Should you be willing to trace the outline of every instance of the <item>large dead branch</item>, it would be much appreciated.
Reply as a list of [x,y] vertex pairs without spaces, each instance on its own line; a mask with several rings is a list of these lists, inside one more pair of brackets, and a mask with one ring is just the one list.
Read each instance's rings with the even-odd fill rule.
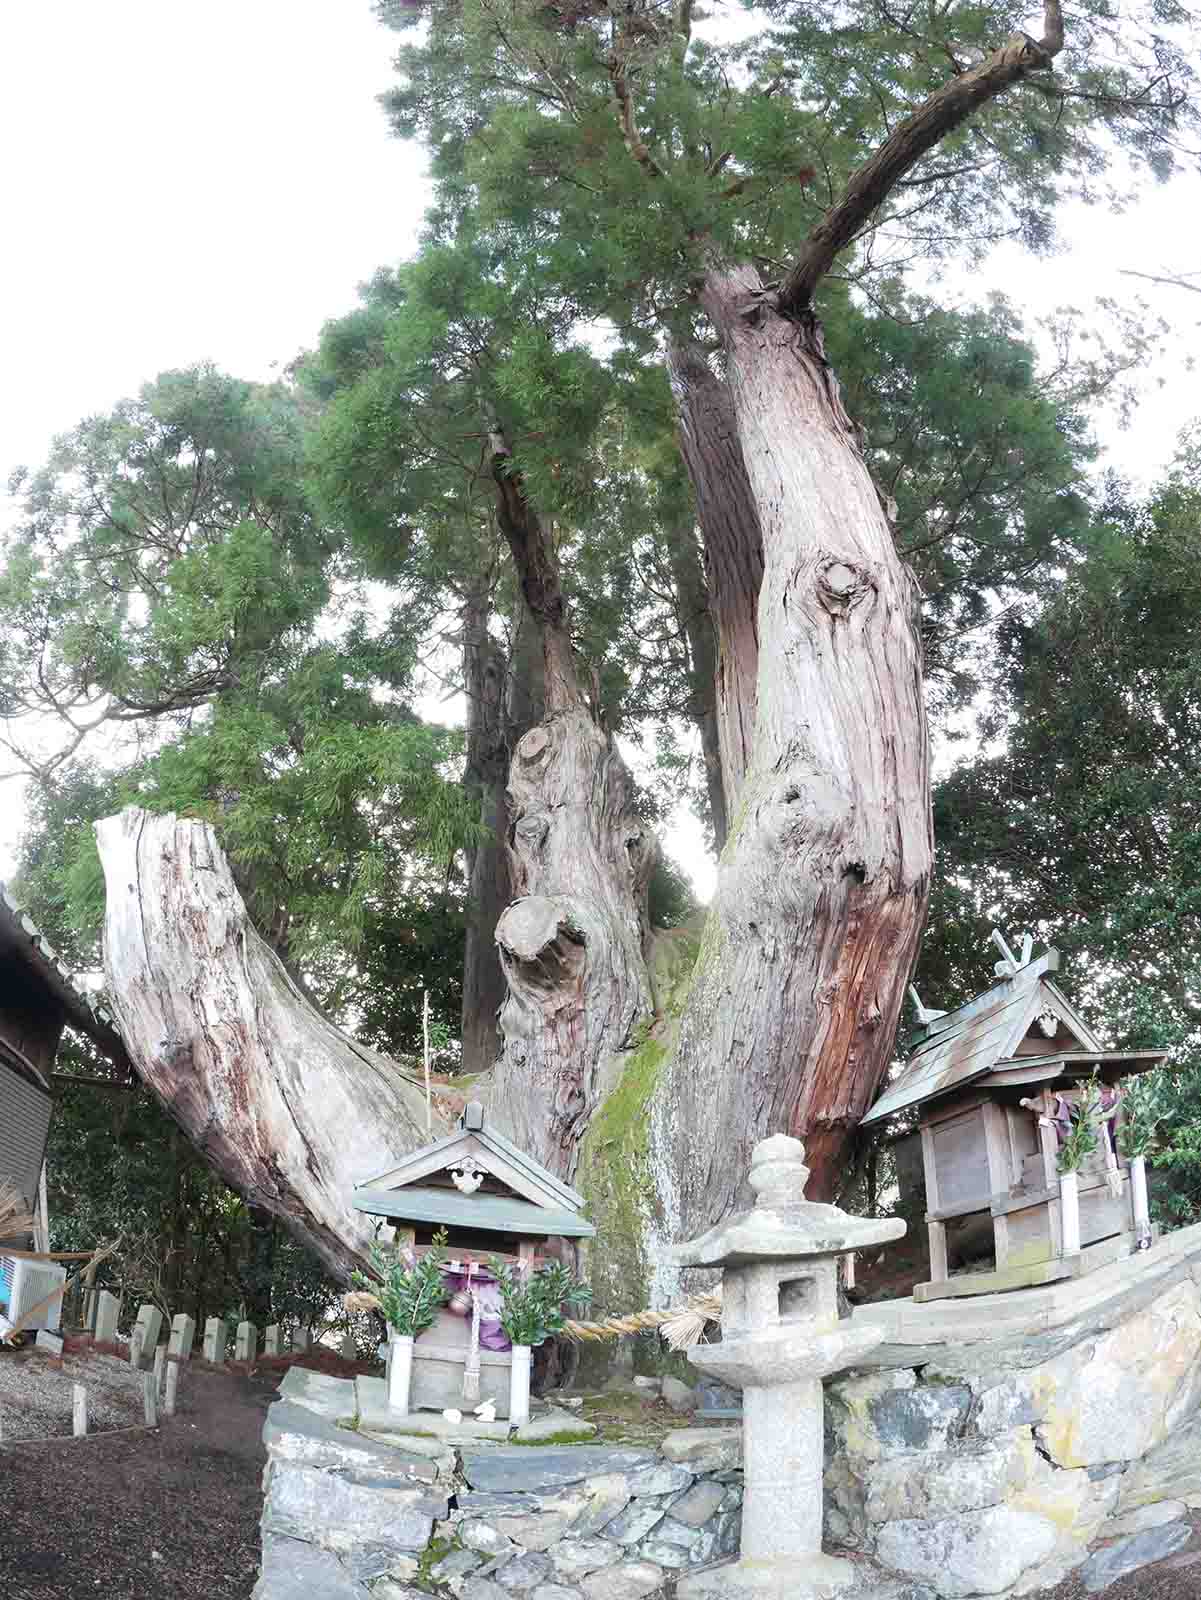
[[978,66],[947,81],[897,127],[865,163],[851,177],[843,194],[808,235],[794,264],[774,298],[779,310],[792,315],[807,308],[815,289],[840,252],[849,245],[907,172],[982,106],[1034,72],[1049,69],[1064,43],[1064,26],[1059,0],[1044,0],[1044,36],[1039,42],[1022,32],[1011,36]]
[[[106,882],[105,973],[115,1012],[136,1071],[212,1167],[251,1204],[271,1211],[341,1279],[364,1262],[373,1222],[351,1206],[352,1189],[426,1141],[424,1093],[394,1062],[354,1042],[325,1019],[296,988],[282,964],[254,929],[213,830],[205,823],[130,808],[95,825]],[[448,1130],[436,1115],[435,1137]]]

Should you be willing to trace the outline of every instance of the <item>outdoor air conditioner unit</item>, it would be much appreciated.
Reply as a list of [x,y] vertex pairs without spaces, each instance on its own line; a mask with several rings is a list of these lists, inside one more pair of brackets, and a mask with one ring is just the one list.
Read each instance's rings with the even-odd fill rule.
[[[29,1260],[0,1253],[0,1336],[7,1334],[22,1318],[63,1284],[66,1276],[66,1268],[56,1263]],[[60,1324],[62,1295],[55,1296],[25,1324],[22,1331],[57,1330]]]

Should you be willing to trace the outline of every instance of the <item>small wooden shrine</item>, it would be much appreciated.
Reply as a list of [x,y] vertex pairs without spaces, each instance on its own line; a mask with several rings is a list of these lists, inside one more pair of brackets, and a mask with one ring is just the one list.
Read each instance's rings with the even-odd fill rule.
[[[1108,1051],[1052,980],[1060,959],[1054,948],[1034,959],[1029,935],[1016,956],[998,932],[992,935],[1002,953],[995,986],[950,1013],[926,1010],[912,990],[920,1025],[909,1060],[863,1120],[868,1125],[901,1111],[918,1107],[932,1278],[913,1289],[916,1300],[1004,1291],[1079,1275],[1146,1245],[1150,1239],[1141,1157],[1131,1166],[1117,1148],[1122,1113],[1121,1079],[1157,1066],[1165,1051]],[[1060,1174],[1059,1151],[1080,1108],[1083,1085],[1095,1078],[1101,1090],[1094,1118],[1097,1146],[1073,1174]]]
[[386,1219],[396,1231],[397,1245],[419,1251],[430,1246],[435,1232],[446,1229],[448,1258],[445,1270],[448,1298],[434,1325],[414,1340],[410,1404],[413,1409],[457,1408],[491,1398],[500,1417],[509,1415],[511,1348],[499,1321],[500,1294],[486,1263],[492,1257],[536,1267],[550,1238],[591,1238],[596,1228],[581,1215],[584,1198],[492,1129],[485,1128],[482,1105],[474,1101],[466,1106],[458,1131],[411,1154],[353,1191],[355,1208]]

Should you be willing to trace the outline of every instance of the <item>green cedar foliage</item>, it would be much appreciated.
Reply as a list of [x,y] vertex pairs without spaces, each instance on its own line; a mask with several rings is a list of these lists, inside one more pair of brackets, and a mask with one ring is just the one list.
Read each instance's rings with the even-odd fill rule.
[[978,992],[986,980],[988,928],[1029,929],[1066,953],[1060,981],[1082,998],[1101,1031],[1117,1047],[1169,1048],[1172,1054],[1153,1084],[1157,1212],[1167,1221],[1201,1217],[1201,812],[1201,441],[1187,437],[1172,474],[1145,503],[1111,482],[1092,551],[1043,602],[1019,606],[999,623],[1002,651],[981,753],[962,762],[935,790],[935,825],[940,844],[939,877],[918,979],[926,1004],[951,1006]]
[[[93,418],[58,442],[47,468],[26,481],[26,516],[10,540],[0,572],[0,649],[6,712],[17,719],[10,745],[38,779],[21,875],[34,911],[86,961],[95,961],[104,893],[90,823],[128,802],[203,818],[216,826],[256,922],[278,953],[346,1021],[362,998],[358,953],[370,940],[397,959],[387,1006],[374,1006],[366,1035],[386,1049],[414,1049],[423,987],[453,1010],[461,945],[461,892],[453,879],[453,858],[474,828],[459,782],[462,736],[418,721],[408,704],[425,614],[401,598],[385,618],[357,584],[338,529],[314,515],[304,482],[304,419],[299,395],[278,386],[265,391],[202,368],[164,375],[108,417]],[[447,914],[440,939],[410,932],[437,912]]]
[[[446,207],[468,203],[507,242],[513,267],[545,291],[572,297],[584,315],[609,319],[635,342],[664,320],[686,315],[689,289],[710,255],[783,267],[855,170],[914,105],[1028,23],[1027,13],[1007,0],[922,10],[776,0],[747,10],[744,25],[709,26],[688,0],[649,0],[612,9],[602,0],[439,0],[427,5],[380,0],[380,17],[406,37],[397,55],[398,85],[382,98],[398,134],[425,141]],[[1119,200],[1128,170],[1119,152],[1161,176],[1170,171],[1190,115],[1185,97],[1192,71],[1177,42],[1190,19],[1174,0],[1122,5],[1090,0],[1068,16],[1066,47],[1051,71],[1004,95],[961,125],[907,175],[876,215],[860,266],[983,250],[1000,237],[1019,237],[1037,249],[1049,245],[1054,202],[1065,192]]]

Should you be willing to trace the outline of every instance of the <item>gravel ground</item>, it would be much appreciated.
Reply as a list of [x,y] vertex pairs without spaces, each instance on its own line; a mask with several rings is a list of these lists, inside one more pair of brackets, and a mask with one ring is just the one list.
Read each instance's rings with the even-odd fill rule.
[[91,1353],[65,1354],[60,1363],[32,1347],[20,1350],[0,1349],[0,1424],[5,1442],[72,1435],[72,1388],[77,1382],[87,1388],[89,1431],[109,1431],[142,1422],[141,1375],[115,1357]]
[[0,1595],[6,1600],[202,1600],[248,1600],[257,1576],[264,1454],[260,1438],[265,1411],[278,1381],[278,1373],[248,1379],[189,1367],[181,1377],[177,1414],[155,1430],[93,1435],[83,1440],[53,1438],[0,1448]]

